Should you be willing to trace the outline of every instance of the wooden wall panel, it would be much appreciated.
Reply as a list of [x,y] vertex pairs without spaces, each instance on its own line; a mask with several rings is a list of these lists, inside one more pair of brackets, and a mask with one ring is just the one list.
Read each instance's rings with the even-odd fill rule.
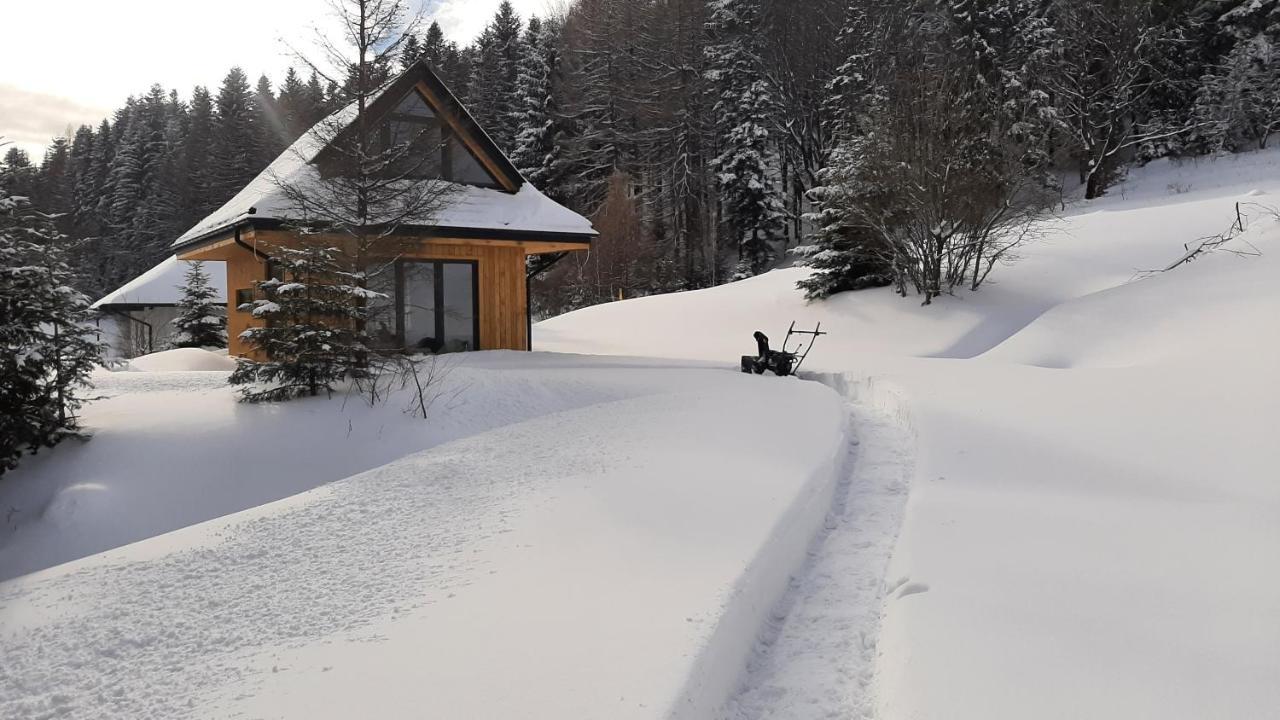
[[[485,350],[527,350],[526,248],[519,244],[501,244],[495,241],[440,240],[433,239],[415,242],[403,256],[426,260],[469,260],[478,262],[479,288],[480,349]],[[183,253],[183,259],[222,259],[227,261],[228,285],[228,331],[229,347],[231,355],[248,355],[248,350],[238,338],[239,334],[255,323],[250,314],[236,311],[235,290],[255,288],[255,283],[266,278],[266,264],[249,250],[237,245],[222,244],[215,251]],[[245,243],[270,256],[272,246],[293,246],[297,240],[288,232],[259,230],[242,238]]]
[[251,290],[256,287],[256,283],[266,278],[266,265],[247,250],[241,249],[237,252],[228,253],[226,258],[228,288],[227,325],[229,354],[233,356],[247,356],[251,354],[248,348],[239,338],[240,334],[251,326],[260,325],[260,321],[254,320],[250,313],[238,311],[236,299],[237,290]]

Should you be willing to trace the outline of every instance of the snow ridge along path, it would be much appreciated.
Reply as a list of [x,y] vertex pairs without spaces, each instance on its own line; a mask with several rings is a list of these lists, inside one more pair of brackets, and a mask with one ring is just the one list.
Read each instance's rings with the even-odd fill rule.
[[720,713],[723,720],[742,720],[875,717],[875,702],[871,691],[882,608],[888,597],[895,601],[928,589],[902,579],[890,585],[885,577],[905,512],[909,486],[914,469],[914,430],[900,393],[870,379],[854,381],[847,375],[828,375],[817,378],[849,398],[851,438],[846,476],[839,483],[825,526],[812,543],[807,559],[760,633],[739,688]]

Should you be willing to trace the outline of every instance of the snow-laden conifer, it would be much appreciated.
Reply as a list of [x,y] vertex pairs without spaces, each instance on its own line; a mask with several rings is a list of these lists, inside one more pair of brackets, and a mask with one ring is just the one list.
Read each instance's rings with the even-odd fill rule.
[[4,189],[4,178],[0,176],[0,408],[0,474],[15,467],[23,454],[33,453],[81,433],[76,413],[84,401],[90,373],[101,359],[101,347],[89,322],[88,298],[73,288],[74,277],[66,259],[65,237],[54,227],[54,218],[32,207],[27,198],[9,195]]
[[171,347],[223,348],[227,345],[225,306],[217,300],[217,293],[210,283],[210,279],[200,261],[190,262],[182,288],[182,298],[179,304],[181,311],[174,323],[174,333],[170,342]]

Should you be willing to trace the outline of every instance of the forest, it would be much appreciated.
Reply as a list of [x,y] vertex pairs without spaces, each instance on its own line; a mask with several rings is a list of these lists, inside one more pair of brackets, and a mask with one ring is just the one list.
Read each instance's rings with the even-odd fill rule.
[[[763,272],[785,261],[805,262],[817,270],[802,288],[812,297],[884,284],[928,300],[961,286],[977,288],[1028,236],[1030,226],[1075,193],[1091,198],[1106,194],[1133,163],[1259,149],[1280,125],[1280,63],[1273,53],[1280,28],[1280,0],[573,0],[547,16],[522,18],[505,1],[481,35],[465,46],[450,41],[429,17],[404,46],[400,67],[425,56],[535,187],[593,220],[602,237],[591,252],[542,270],[535,286],[539,313],[544,316],[624,297],[712,286]],[[231,197],[304,131],[347,101],[348,88],[303,69],[256,80],[236,66],[217,89],[150,87],[94,127],[82,126],[52,140],[38,164],[16,147],[4,154],[0,177],[11,195],[29,197],[67,236],[78,289],[96,298],[166,258],[174,238]]]

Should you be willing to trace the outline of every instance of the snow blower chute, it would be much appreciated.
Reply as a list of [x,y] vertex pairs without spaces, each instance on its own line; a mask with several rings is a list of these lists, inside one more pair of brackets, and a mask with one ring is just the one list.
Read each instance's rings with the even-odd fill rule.
[[[828,333],[819,331],[822,324],[818,323],[813,331],[795,330],[794,320],[788,330],[781,350],[770,350],[768,337],[762,332],[756,331],[754,335],[758,348],[758,354],[754,356],[741,356],[741,372],[746,373],[762,374],[767,370],[772,371],[777,376],[783,377],[795,374],[803,363],[817,338]],[[793,335],[812,337],[807,346],[801,341],[794,351],[788,351],[787,347]]]

